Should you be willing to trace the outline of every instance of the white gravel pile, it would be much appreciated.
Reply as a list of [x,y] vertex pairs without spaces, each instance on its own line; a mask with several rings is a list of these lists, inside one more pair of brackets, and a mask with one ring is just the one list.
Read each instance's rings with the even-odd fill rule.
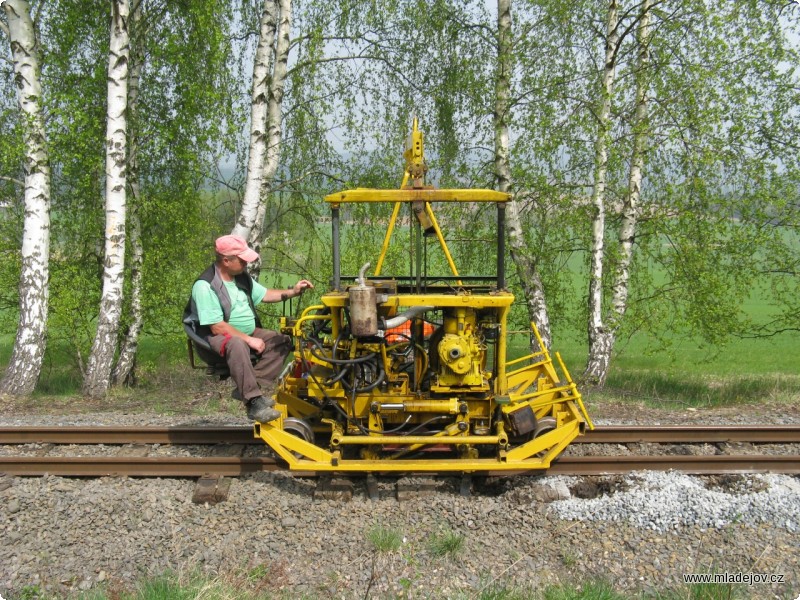
[[563,519],[589,521],[624,521],[640,527],[662,532],[693,525],[702,529],[720,529],[732,523],[761,524],[782,528],[792,533],[800,532],[800,482],[797,478],[781,475],[754,475],[749,481],[749,489],[736,489],[731,493],[718,489],[707,489],[702,479],[675,472],[640,472],[628,476],[623,480],[622,491],[592,499],[572,498],[551,503],[550,510]]

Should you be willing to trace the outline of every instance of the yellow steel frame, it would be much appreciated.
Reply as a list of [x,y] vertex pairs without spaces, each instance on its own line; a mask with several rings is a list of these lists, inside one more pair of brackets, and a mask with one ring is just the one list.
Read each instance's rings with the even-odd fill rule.
[[[351,360],[359,351],[379,354],[389,384],[350,397],[335,378],[321,383],[316,377],[288,375],[280,382],[275,397],[281,417],[271,422],[254,424],[254,435],[267,443],[292,470],[328,472],[468,472],[546,469],[565,447],[588,427],[593,428],[579,392],[557,352],[557,369],[533,322],[530,328],[543,351],[507,362],[507,317],[515,296],[502,289],[480,294],[461,289],[452,293],[392,293],[382,296],[376,308],[382,317],[391,317],[410,307],[427,306],[452,314],[490,313],[498,331],[494,361],[498,372],[486,374],[491,387],[481,383],[481,375],[472,370],[466,390],[449,382],[458,380],[450,374],[428,392],[411,389],[409,374],[389,371],[391,345],[353,339],[343,344]],[[325,201],[334,206],[347,203],[380,202],[394,204],[374,274],[379,277],[403,203],[425,212],[454,277],[460,277],[430,204],[436,202],[508,202],[511,195],[490,190],[466,189],[434,189],[423,184],[425,166],[421,132],[416,121],[405,152],[406,166],[401,190],[354,189],[325,196]],[[282,330],[294,336],[296,364],[323,371],[331,367],[301,342],[308,327],[320,319],[330,323],[332,339],[338,339],[349,302],[348,292],[335,290],[322,295],[322,304],[306,308],[298,319],[290,323],[284,320]],[[440,414],[453,421],[434,435],[409,435],[385,433],[384,420],[395,424],[398,417],[370,409],[382,403],[404,406],[402,416]],[[313,421],[316,434],[330,436],[326,448],[310,443],[283,428],[289,417]],[[367,424],[368,429],[352,427],[349,421],[324,418],[315,399],[338,402]],[[505,424],[518,427],[516,419],[530,419],[553,426],[549,431],[517,429],[527,433],[513,437]],[[416,345],[413,379],[417,383],[428,367],[426,349]],[[442,458],[404,458],[408,453],[423,449],[435,452],[448,449],[455,453]],[[504,417],[493,421],[492,428],[470,429],[471,424],[499,413]],[[355,447],[361,450],[361,458],[351,458],[345,450]],[[455,336],[453,326],[441,329],[446,335]],[[478,448],[494,450],[479,455]],[[381,456],[383,447],[391,451]]]
[[[267,423],[255,423],[254,436],[263,440],[282,458],[292,471],[331,472],[459,472],[510,471],[548,469],[553,460],[579,435],[583,432],[585,413],[579,410],[574,402],[568,401],[560,404],[563,422],[557,428],[515,448],[502,452],[495,458],[410,459],[343,459],[339,450],[327,450],[283,430],[283,419],[288,416],[287,405],[277,405],[283,415],[280,419]],[[501,436],[460,435],[447,437],[401,436],[348,436],[353,439],[341,438],[340,444],[376,445],[405,444],[418,446],[431,445],[475,445],[479,444],[498,445]]]
[[419,202],[437,203],[442,202],[471,203],[504,203],[510,200],[510,194],[488,189],[447,189],[425,188],[401,189],[387,189],[357,188],[357,189],[341,191],[327,196],[323,199],[330,204],[355,203],[370,203]]
[[361,189],[342,191],[325,197],[325,201],[333,205],[352,203],[390,203],[394,205],[375,270],[375,277],[380,276],[382,268],[399,215],[401,205],[423,202],[426,214],[432,223],[435,234],[453,275],[458,276],[458,271],[431,206],[432,202],[481,203],[504,203],[510,200],[509,194],[486,189],[409,189],[389,190],[362,188]]
[[[556,356],[563,378],[559,376],[549,352],[545,350],[506,363],[506,370],[495,379],[495,400],[499,406],[501,397],[508,402],[500,407],[505,414],[529,406],[539,420],[544,417],[555,417],[557,426],[552,430],[514,447],[509,447],[509,438],[502,426],[492,435],[472,435],[453,428],[434,436],[349,435],[330,422],[331,444],[329,449],[324,449],[283,430],[283,420],[289,416],[304,418],[312,415],[319,408],[286,390],[308,389],[308,380],[287,378],[288,385],[276,395],[281,417],[271,423],[255,423],[254,435],[269,444],[292,470],[324,472],[467,472],[547,469],[555,458],[587,427],[594,428],[575,384],[557,352]],[[496,456],[491,458],[409,459],[398,458],[348,459],[342,457],[342,449],[348,445],[369,446],[404,446],[408,452],[427,446],[493,446],[497,448]],[[309,307],[293,325],[293,332],[299,337],[303,326],[311,321],[330,318],[310,313],[325,306],[344,306],[341,295],[327,295],[325,304]],[[413,302],[436,300],[448,305],[457,304],[459,297],[425,295],[415,298],[400,296],[389,299],[388,304],[409,305]],[[478,301],[479,305],[507,309],[513,299],[511,294],[496,297],[471,297],[469,301]],[[376,399],[390,401],[392,397],[375,394],[356,408],[361,411],[368,402]],[[502,335],[498,341],[498,365],[505,354],[505,341]],[[532,324],[532,334],[539,339],[538,329]]]

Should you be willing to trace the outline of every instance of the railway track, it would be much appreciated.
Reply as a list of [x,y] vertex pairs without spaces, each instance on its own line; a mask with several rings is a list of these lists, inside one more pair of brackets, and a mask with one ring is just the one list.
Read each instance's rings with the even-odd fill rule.
[[[58,445],[108,445],[121,446],[157,444],[162,445],[264,445],[254,437],[250,427],[0,427],[0,446],[6,446],[6,454],[0,457],[0,472],[21,476],[40,476],[45,474],[69,476],[200,477],[210,475],[238,476],[254,472],[284,470],[272,457],[250,456],[146,456],[146,448],[141,448],[142,456],[47,456],[48,452]],[[800,456],[797,449],[790,454],[731,455],[727,454],[697,455],[623,455],[562,456],[548,469],[549,474],[590,475],[619,474],[639,470],[676,470],[692,474],[748,473],[770,472],[800,474]],[[736,443],[759,444],[800,444],[800,426],[647,427],[607,426],[598,428],[573,442],[580,444],[721,444]],[[29,456],[8,454],[8,447],[26,444],[45,445],[43,455]],[[501,472],[486,475],[539,474],[538,470],[517,473]],[[314,476],[312,472],[291,472],[297,476]]]

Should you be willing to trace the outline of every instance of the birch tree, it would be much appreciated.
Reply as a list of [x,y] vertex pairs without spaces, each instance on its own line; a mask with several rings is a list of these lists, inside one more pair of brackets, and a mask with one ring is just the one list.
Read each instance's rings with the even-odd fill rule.
[[[610,104],[600,111],[601,126],[606,133],[596,141],[598,167],[595,178],[595,190],[592,201],[596,213],[594,221],[590,285],[589,354],[585,376],[587,380],[598,385],[604,385],[610,366],[612,351],[627,308],[633,247],[637,225],[647,138],[647,87],[649,55],[649,25],[652,0],[643,0],[639,12],[636,34],[637,59],[633,69],[635,85],[635,109],[631,124],[632,148],[628,181],[628,190],[623,199],[617,239],[618,247],[611,252],[617,256],[614,272],[611,276],[610,305],[608,310],[604,309],[603,267],[607,260],[605,256],[609,253],[605,247],[605,200],[604,196],[607,165],[607,149],[599,147],[603,142],[607,143],[610,126]],[[604,75],[604,99],[613,97],[614,66],[615,57],[619,55],[620,37],[618,32],[610,30],[612,19],[610,6],[607,35],[608,43]],[[620,27],[618,16],[613,14],[614,30]]]
[[257,249],[260,245],[267,203],[280,158],[282,127],[282,108],[290,42],[292,0],[264,0],[260,24],[259,39],[255,56],[252,80],[250,142],[245,192],[239,216],[232,232],[245,238]]
[[[796,174],[797,155],[774,141],[797,125],[798,113],[791,105],[797,97],[796,54],[782,29],[779,6],[762,3],[721,2],[713,4],[644,0],[625,11],[618,5],[617,28],[616,50],[614,64],[633,85],[614,92],[605,161],[596,136],[589,283],[589,353],[585,375],[587,381],[602,385],[606,379],[616,340],[623,329],[629,334],[641,328],[654,336],[654,345],[669,344],[669,336],[682,335],[718,351],[730,335],[743,335],[753,325],[742,307],[757,285],[769,285],[767,274],[775,256],[787,256],[791,210],[782,191]],[[623,56],[622,39],[636,30],[635,57]],[[614,75],[608,67],[608,44],[603,79]],[[650,183],[643,185],[645,170]]]
[[107,103],[105,213],[106,217],[105,236],[105,256],[103,272],[103,286],[96,334],[84,379],[83,393],[94,398],[103,398],[109,386],[117,343],[123,296],[125,256],[127,181],[126,177],[127,123],[126,113],[128,98],[129,41],[128,22],[130,7],[129,0],[113,0],[111,6],[111,27],[108,72],[108,96]]
[[171,333],[175,318],[163,307],[185,303],[186,288],[207,258],[207,239],[218,234],[217,215],[209,215],[208,187],[216,191],[218,165],[238,141],[243,121],[237,103],[241,79],[234,77],[231,27],[234,17],[229,3],[219,0],[179,5],[161,0],[138,0],[132,2],[129,23],[130,53],[127,118],[127,155],[126,246],[124,298],[118,336],[119,352],[112,376],[113,384],[137,384],[136,366],[139,335]]
[[136,0],[130,18],[130,58],[127,106],[127,118],[129,123],[127,141],[128,146],[127,179],[130,195],[128,199],[128,242],[130,246],[130,322],[120,342],[119,355],[112,372],[112,383],[121,384],[132,378],[140,335],[144,322],[142,301],[143,285],[143,262],[144,262],[140,211],[142,196],[138,155],[140,148],[138,119],[139,103],[139,92],[145,58],[145,29],[142,19],[142,5],[144,0]]
[[[511,8],[511,0],[497,0],[497,68],[495,94],[494,125],[495,129],[495,169],[497,180],[497,189],[502,192],[510,192],[512,188],[510,160],[509,122],[511,117],[511,103],[510,99],[514,54],[512,43],[513,38]],[[536,267],[536,262],[530,248],[526,248],[522,222],[520,218],[517,200],[513,198],[508,207],[506,213],[510,249],[527,305],[530,318],[537,326],[543,344],[549,349],[552,339],[548,312],[542,283]],[[532,336],[531,346],[534,351],[539,351],[537,340]]]
[[589,311],[588,334],[590,350],[585,373],[586,378],[598,379],[599,374],[606,372],[610,355],[610,339],[602,318],[603,279],[606,207],[606,180],[608,168],[608,149],[611,131],[611,113],[619,39],[618,0],[609,0],[606,19],[605,49],[599,105],[596,117],[597,121],[597,133],[595,141],[595,161],[594,186],[591,201],[593,210],[592,231],[592,239],[589,282]]
[[39,44],[27,0],[6,0],[2,5],[7,24],[2,27],[10,42],[25,147],[24,182],[25,214],[20,255],[22,265],[19,286],[20,317],[11,358],[0,387],[3,392],[18,395],[27,395],[33,392],[39,377],[46,346],[49,288],[50,202],[51,196],[50,168],[42,106],[42,94],[40,76]]
[[290,45],[292,0],[279,0],[280,10],[279,22],[277,31],[273,71],[269,87],[269,98],[267,112],[267,138],[266,159],[262,176],[262,189],[255,221],[248,237],[249,242],[258,252],[261,243],[264,226],[267,205],[273,186],[273,182],[278,169],[281,153],[282,124],[283,120],[283,102]]
[[599,359],[590,362],[592,372],[588,375],[600,384],[604,384],[609,370],[611,355],[618,331],[622,323],[628,304],[631,265],[639,215],[643,173],[648,135],[648,112],[647,97],[648,93],[649,39],[650,11],[653,0],[643,0],[641,7],[636,37],[637,58],[634,75],[635,85],[635,112],[631,127],[633,140],[628,181],[628,190],[624,198],[618,233],[618,258],[612,283],[610,312],[606,315],[605,331],[598,338],[608,337],[603,341],[599,341],[595,350],[594,345],[590,347],[590,356],[597,354]]

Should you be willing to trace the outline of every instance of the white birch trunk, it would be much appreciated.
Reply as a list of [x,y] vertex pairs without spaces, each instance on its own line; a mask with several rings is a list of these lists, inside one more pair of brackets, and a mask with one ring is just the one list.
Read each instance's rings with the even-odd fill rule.
[[129,0],[112,0],[112,11],[108,76],[108,95],[106,149],[106,203],[105,256],[102,294],[96,335],[87,367],[83,388],[84,394],[94,398],[103,398],[109,386],[117,339],[122,308],[124,273],[126,225],[126,153],[129,45],[128,22],[130,8]]
[[630,266],[632,262],[633,248],[637,227],[639,213],[644,157],[647,145],[648,117],[647,94],[648,90],[649,40],[649,23],[652,0],[643,0],[637,32],[637,44],[638,52],[635,77],[636,87],[636,107],[632,125],[633,141],[629,179],[628,193],[624,200],[618,238],[619,242],[619,261],[612,286],[611,313],[608,319],[613,345],[618,330],[627,308],[630,276]]
[[239,217],[232,233],[248,239],[257,217],[263,184],[265,164],[267,153],[267,118],[273,65],[274,43],[277,25],[277,6],[275,0],[265,0],[260,23],[260,34],[254,62],[251,98],[251,111],[250,142],[247,175],[245,190]]
[[143,326],[142,294],[143,272],[143,250],[139,212],[141,201],[138,162],[139,139],[138,128],[138,103],[140,82],[145,60],[144,45],[144,29],[142,25],[141,0],[132,12],[130,20],[131,45],[130,56],[131,60],[128,93],[128,158],[127,177],[130,192],[127,233],[131,253],[129,270],[131,279],[130,324],[120,344],[119,357],[113,371],[112,382],[116,385],[134,382],[134,370],[139,337]]
[[595,145],[595,163],[594,188],[591,201],[594,211],[589,286],[589,319],[588,326],[589,354],[584,376],[589,383],[602,385],[609,365],[611,349],[609,333],[603,322],[602,302],[603,298],[602,284],[604,265],[605,206],[606,202],[606,180],[608,164],[608,149],[611,127],[610,116],[616,67],[615,60],[617,47],[619,43],[618,20],[618,0],[610,0],[608,4],[605,51],[605,58],[602,81],[600,109],[597,116],[598,130]]
[[48,307],[48,295],[51,185],[50,170],[41,100],[40,66],[37,40],[27,0],[6,0],[1,8],[6,14],[19,107],[21,111],[25,149],[25,172],[24,191],[25,213],[22,238],[19,292],[20,311],[18,328],[11,358],[0,387],[3,392],[16,395],[28,395],[33,392],[39,377],[46,346]]
[[627,309],[633,248],[638,221],[644,160],[647,144],[647,132],[648,112],[647,101],[649,53],[649,23],[652,0],[643,0],[637,32],[637,43],[638,53],[635,72],[636,96],[635,112],[632,124],[633,139],[628,191],[623,201],[622,216],[618,232],[619,256],[612,283],[610,308],[607,315],[603,343],[598,345],[598,355],[602,349],[607,353],[602,360],[596,360],[597,370],[592,374],[599,385],[603,385],[607,377],[610,366],[611,354],[616,341],[618,331]]
[[[509,150],[510,144],[509,128],[511,77],[513,65],[511,0],[498,0],[498,71],[496,79],[494,120],[495,134],[495,168],[498,190],[502,192],[510,192],[512,185]],[[526,251],[525,241],[516,199],[512,199],[506,210],[506,221],[511,257],[516,267],[528,308],[530,319],[536,324],[545,347],[551,347],[551,330],[543,287],[535,263]],[[539,351],[538,342],[532,337],[531,346],[533,351]]]
[[261,244],[266,212],[273,181],[278,168],[280,158],[282,131],[282,106],[290,45],[292,0],[280,0],[280,13],[275,51],[273,72],[269,89],[269,97],[267,115],[267,140],[266,155],[259,196],[259,204],[255,220],[247,239],[250,244],[259,252]]

